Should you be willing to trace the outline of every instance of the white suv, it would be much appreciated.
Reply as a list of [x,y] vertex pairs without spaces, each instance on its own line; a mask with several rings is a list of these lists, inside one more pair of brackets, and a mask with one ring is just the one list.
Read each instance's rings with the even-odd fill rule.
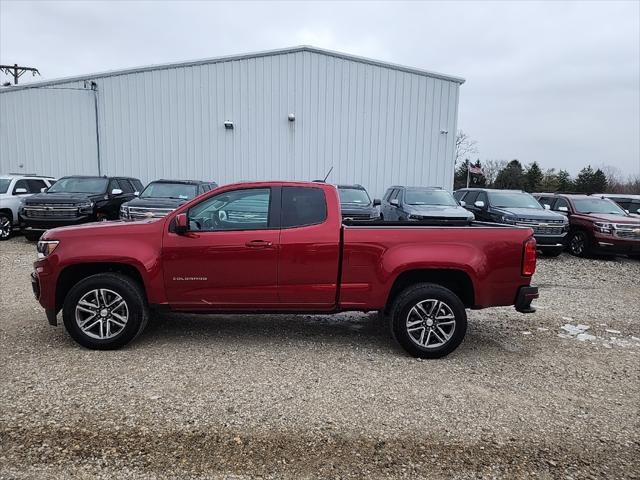
[[42,189],[48,188],[55,182],[55,178],[35,175],[33,174],[9,174],[7,175],[0,175],[0,241],[8,239],[19,222],[18,214],[18,210],[23,199],[28,196],[35,193],[40,193]]

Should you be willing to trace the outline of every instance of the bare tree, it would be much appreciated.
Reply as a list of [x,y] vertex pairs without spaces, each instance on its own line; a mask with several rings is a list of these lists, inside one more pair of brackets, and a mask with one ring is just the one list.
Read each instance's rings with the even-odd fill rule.
[[477,152],[477,142],[469,137],[463,130],[458,130],[455,141],[455,155],[455,163],[456,165],[460,162],[470,157]]
[[483,168],[484,174],[486,181],[487,186],[492,186],[499,172],[506,167],[508,161],[502,160],[485,160],[483,163]]

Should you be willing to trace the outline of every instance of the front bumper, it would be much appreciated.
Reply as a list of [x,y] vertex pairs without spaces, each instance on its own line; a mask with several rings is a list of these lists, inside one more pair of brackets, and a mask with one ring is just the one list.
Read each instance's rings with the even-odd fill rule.
[[78,225],[91,222],[95,219],[90,214],[73,218],[63,218],[57,219],[49,218],[45,219],[21,217],[21,229],[27,231],[43,231],[59,227]]
[[537,310],[531,306],[532,301],[540,297],[539,296],[538,287],[534,286],[524,286],[519,288],[516,298],[515,304],[515,308],[518,312],[523,313],[533,313]]
[[614,235],[604,234],[596,232],[594,236],[593,249],[598,253],[609,254],[627,254],[636,255],[640,254],[640,240],[630,239],[625,239]]
[[567,232],[561,235],[533,235],[536,240],[536,244],[538,249],[553,249],[558,248],[563,249],[566,245]]

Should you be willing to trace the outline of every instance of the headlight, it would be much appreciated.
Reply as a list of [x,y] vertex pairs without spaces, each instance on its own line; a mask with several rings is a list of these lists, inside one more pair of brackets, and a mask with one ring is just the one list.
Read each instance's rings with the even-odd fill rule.
[[120,208],[120,218],[123,219],[129,219],[129,209],[127,206],[123,205]]
[[94,204],[93,202],[86,202],[88,203],[84,203],[77,205],[80,213],[92,213]]
[[58,247],[59,241],[46,241],[42,240],[37,243],[38,258],[44,258],[48,256]]
[[422,220],[423,218],[423,216],[419,215],[409,215],[409,219],[412,220]]
[[615,226],[613,224],[609,223],[599,222],[595,222],[594,225],[596,231],[607,234],[613,234],[615,230]]
[[510,224],[514,224],[516,223],[514,219],[511,217],[506,216],[502,216],[500,217],[500,221],[501,223]]

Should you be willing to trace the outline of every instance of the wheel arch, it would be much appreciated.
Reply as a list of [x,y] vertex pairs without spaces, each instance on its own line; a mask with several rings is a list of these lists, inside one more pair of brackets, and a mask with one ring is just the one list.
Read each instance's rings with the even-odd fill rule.
[[116,273],[124,275],[130,278],[139,284],[142,289],[147,301],[147,294],[143,277],[139,270],[134,266],[129,264],[116,262],[93,262],[91,263],[82,263],[70,265],[64,268],[59,275],[56,283],[55,298],[55,305],[56,312],[61,310],[67,295],[72,288],[80,281],[90,276],[102,273]]
[[0,208],[0,214],[3,214],[8,215],[9,218],[12,223],[16,220],[14,218],[13,211],[9,208]]
[[435,269],[412,269],[404,271],[397,276],[393,283],[388,295],[385,310],[387,313],[397,296],[409,286],[420,283],[429,283],[441,286],[450,290],[460,298],[465,307],[469,308],[475,306],[475,296],[476,294],[473,283],[468,273],[462,270],[453,268],[439,268]]

